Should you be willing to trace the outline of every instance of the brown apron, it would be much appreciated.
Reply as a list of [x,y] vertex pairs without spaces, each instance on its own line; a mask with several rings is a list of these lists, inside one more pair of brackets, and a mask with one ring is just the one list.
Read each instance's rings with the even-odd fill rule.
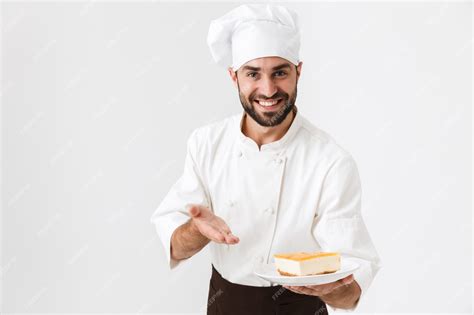
[[244,315],[289,314],[300,314],[304,315],[308,314],[315,315],[328,315],[326,305],[319,297],[300,294],[293,292],[282,287],[281,285],[269,287],[260,287],[235,284],[223,278],[216,269],[212,265],[212,275],[210,281],[207,308],[207,314],[212,315],[227,315],[240,314]]

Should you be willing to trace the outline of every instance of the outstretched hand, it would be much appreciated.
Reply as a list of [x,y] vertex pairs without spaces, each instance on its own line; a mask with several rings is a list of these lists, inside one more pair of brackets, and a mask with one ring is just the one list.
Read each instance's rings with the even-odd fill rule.
[[199,231],[203,235],[212,241],[223,244],[235,244],[239,242],[239,238],[237,236],[233,235],[230,229],[223,219],[217,216],[207,207],[201,205],[193,204],[189,204],[188,207],[188,211],[191,217],[191,223],[195,229]]

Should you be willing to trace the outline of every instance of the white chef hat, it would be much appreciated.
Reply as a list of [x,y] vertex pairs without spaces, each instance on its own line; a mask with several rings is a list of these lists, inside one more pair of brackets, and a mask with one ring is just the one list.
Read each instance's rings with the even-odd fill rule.
[[299,61],[300,37],[298,18],[297,14],[293,11],[281,5],[259,4],[244,4],[232,10],[221,17],[212,21],[210,25],[207,40],[213,59],[220,65],[226,67],[232,67],[235,72],[244,64],[253,59],[270,56],[276,56],[284,58],[298,66]]

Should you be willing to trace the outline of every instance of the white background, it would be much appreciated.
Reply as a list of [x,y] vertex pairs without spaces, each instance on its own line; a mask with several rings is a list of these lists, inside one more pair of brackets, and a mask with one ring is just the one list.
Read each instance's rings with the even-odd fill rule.
[[[194,128],[242,111],[236,92],[225,70],[214,64],[205,41],[210,21],[233,9],[238,3],[110,3],[93,1],[69,3],[2,3],[2,248],[1,271],[3,312],[205,312],[211,264],[206,248],[175,274],[167,270],[164,253],[149,218],[182,170],[187,137]],[[327,132],[357,160],[363,187],[363,214],[383,265],[360,307],[360,312],[470,312],[472,308],[471,98],[472,76],[472,8],[469,2],[428,3],[322,2],[286,5],[299,13],[302,27],[301,57],[304,62],[297,103],[302,115]]]

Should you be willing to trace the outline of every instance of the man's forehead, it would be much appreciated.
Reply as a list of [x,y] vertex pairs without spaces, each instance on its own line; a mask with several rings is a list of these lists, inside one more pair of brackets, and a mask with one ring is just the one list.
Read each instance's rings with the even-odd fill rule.
[[260,58],[254,59],[242,65],[241,70],[253,70],[258,71],[273,70],[277,70],[287,68],[291,69],[291,65],[292,63],[285,59],[280,57],[264,57]]

